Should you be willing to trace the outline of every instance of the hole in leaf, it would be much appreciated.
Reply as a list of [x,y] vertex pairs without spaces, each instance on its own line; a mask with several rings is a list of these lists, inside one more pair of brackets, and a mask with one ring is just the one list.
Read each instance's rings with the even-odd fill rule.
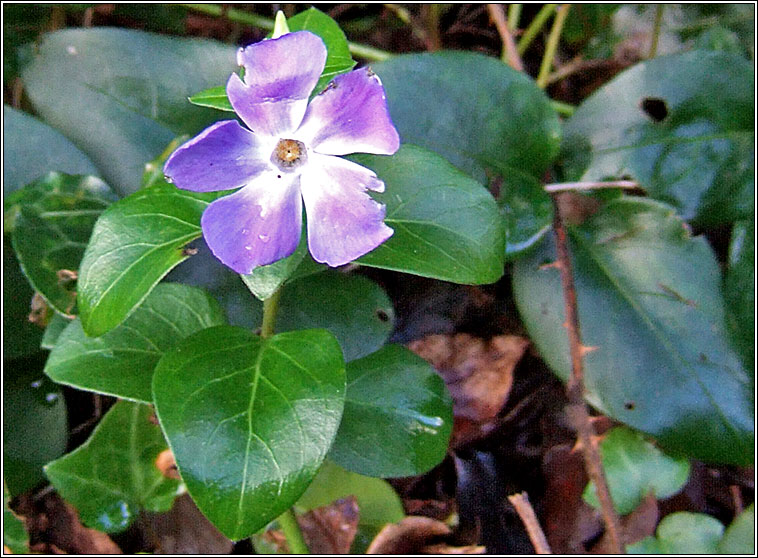
[[657,122],[663,121],[668,115],[668,108],[664,99],[648,97],[642,100],[641,107],[648,117]]
[[624,404],[625,409],[630,411],[635,409],[635,403],[631,401],[629,401]]
[[376,312],[377,317],[380,321],[384,322],[388,322],[390,318],[389,317],[388,313],[384,310],[379,308]]

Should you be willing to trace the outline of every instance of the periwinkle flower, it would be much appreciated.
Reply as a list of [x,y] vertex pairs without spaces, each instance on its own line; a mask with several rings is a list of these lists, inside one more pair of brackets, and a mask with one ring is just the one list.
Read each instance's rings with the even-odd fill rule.
[[238,51],[238,64],[244,67],[244,79],[233,73],[225,88],[232,107],[249,130],[234,120],[217,122],[177,149],[165,164],[164,174],[179,188],[200,192],[242,188],[213,202],[206,208],[201,221],[204,238],[215,256],[238,273],[248,274],[257,266],[266,265],[292,254],[300,241],[303,202],[306,210],[308,247],[315,260],[333,266],[343,265],[374,249],[392,235],[393,230],[384,223],[385,208],[369,196],[367,190],[384,191],[384,184],[371,170],[338,156],[359,152],[390,155],[397,151],[400,140],[388,114],[382,83],[369,69],[363,68],[338,76],[308,104],[309,98],[325,66],[327,51],[320,37],[303,30],[253,44]]

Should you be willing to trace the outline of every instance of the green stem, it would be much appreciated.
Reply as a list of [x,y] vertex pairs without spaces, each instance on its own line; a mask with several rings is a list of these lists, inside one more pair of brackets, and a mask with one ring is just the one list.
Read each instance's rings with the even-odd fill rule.
[[549,35],[547,42],[538,77],[536,83],[542,90],[546,87],[553,60],[555,55],[563,27],[571,5],[569,4],[563,4],[558,8],[555,20]]
[[576,109],[576,107],[572,105],[551,99],[550,103],[553,109],[560,114],[566,116],[572,116]]
[[655,19],[653,31],[651,39],[651,44],[649,53],[647,58],[651,59],[656,56],[662,24],[664,5],[659,3],[656,7]]
[[282,290],[280,286],[269,298],[263,301],[263,315],[260,335],[264,340],[274,336],[276,316],[278,309]]
[[295,515],[294,511],[290,508],[281,515],[277,520],[284,533],[289,549],[292,554],[310,554],[310,553]]
[[[267,18],[248,12],[232,8],[225,10],[221,5],[213,4],[176,4],[186,9],[218,17],[223,16],[232,21],[258,27],[267,30],[274,30],[274,20]],[[385,60],[392,56],[392,53],[369,46],[351,42],[348,42],[349,50],[354,56],[371,61],[380,61]]]
[[517,48],[519,55],[523,55],[533,40],[542,28],[548,19],[556,9],[557,4],[545,4],[540,10],[524,32],[518,44]]
[[518,4],[510,4],[507,17],[508,26],[511,32],[515,32],[518,28],[522,8],[522,4],[516,3]]

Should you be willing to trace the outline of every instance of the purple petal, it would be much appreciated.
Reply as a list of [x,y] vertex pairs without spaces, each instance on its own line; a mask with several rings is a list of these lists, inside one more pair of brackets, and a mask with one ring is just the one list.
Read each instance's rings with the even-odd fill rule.
[[302,208],[298,175],[267,173],[235,193],[217,200],[210,204],[203,214],[201,221],[204,237],[213,254],[226,265],[241,274],[250,274],[255,267],[272,263],[293,253],[299,242],[301,231]]
[[236,113],[254,132],[271,136],[280,137],[292,132],[298,127],[305,113],[308,99],[324,68],[327,52],[324,43],[318,36],[306,31],[301,31],[287,34],[275,39],[261,41],[238,51],[238,64],[245,67],[244,81],[236,74],[232,75],[227,84],[227,95]]
[[332,155],[343,155],[356,152],[393,155],[399,147],[399,136],[392,122],[388,111],[383,87],[378,76],[365,67],[336,77],[326,89],[314,98],[308,107],[302,124],[297,132],[297,138],[317,152]]
[[373,250],[393,234],[393,230],[384,224],[385,207],[372,199],[364,189],[369,185],[375,185],[377,180],[375,175],[366,168],[361,174],[359,165],[345,166],[346,162],[335,157],[318,155],[314,153],[301,177],[301,189],[307,215],[308,245],[314,260],[333,266],[343,265]]
[[169,158],[164,167],[164,173],[168,180],[180,188],[200,192],[206,192],[230,189],[242,186],[270,168],[270,156],[274,146],[271,142],[263,142],[233,119],[215,123],[197,136],[180,146]]

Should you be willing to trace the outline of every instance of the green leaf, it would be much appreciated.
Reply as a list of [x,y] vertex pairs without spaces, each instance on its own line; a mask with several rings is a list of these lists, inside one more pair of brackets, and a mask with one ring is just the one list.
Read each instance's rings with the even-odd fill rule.
[[389,483],[381,479],[364,476],[347,470],[327,459],[320,468],[314,480],[295,505],[296,509],[303,512],[328,505],[335,501],[352,495],[357,499],[359,507],[359,521],[358,532],[350,552],[355,554],[362,553],[377,533],[387,524],[400,522],[405,516],[402,502]]
[[87,337],[78,319],[68,325],[49,356],[44,372],[57,383],[127,399],[152,403],[152,378],[155,367],[162,355],[186,337],[202,329],[225,323],[224,315],[217,302],[203,290],[179,284],[165,283],[158,285],[124,323],[98,338]]
[[3,546],[6,554],[8,550],[13,554],[29,554],[29,536],[26,530],[23,520],[16,516],[9,507],[10,496],[7,491],[7,488],[3,484]]
[[67,419],[66,406],[60,389],[47,379],[42,373],[29,366],[28,361],[18,365],[10,366],[6,365],[4,372],[3,401],[3,450],[4,480],[11,495],[16,496],[36,486],[44,477],[42,468],[47,462],[60,456],[65,451],[67,442]]
[[498,203],[504,218],[506,237],[506,259],[513,259],[536,244],[550,230],[553,216],[553,206],[550,196],[545,192],[541,182],[527,174],[513,171],[503,176]]
[[7,105],[3,105],[4,164],[3,169],[3,188],[6,195],[15,190],[52,171],[57,171],[70,174],[97,175],[97,170],[88,157],[60,133],[37,119]]
[[127,528],[141,510],[156,512],[169,511],[181,485],[178,480],[165,477],[156,465],[156,459],[167,447],[159,427],[151,419],[153,412],[150,406],[120,400],[109,410],[88,440],[74,451],[47,465],[44,470],[52,484],[65,500],[75,507],[85,525],[104,532],[120,532]]
[[188,97],[189,102],[198,106],[207,107],[219,110],[234,112],[234,109],[228,99],[226,92],[226,85],[219,86],[210,88]]
[[13,193],[5,202],[6,214],[11,213],[13,222],[12,243],[22,269],[31,284],[58,313],[71,314],[75,311],[76,297],[76,274],[95,222],[99,216],[116,198],[107,185],[95,177],[66,175],[58,173],[51,173]]
[[8,236],[3,236],[3,243],[3,350],[3,358],[8,359],[18,358],[38,352],[43,334],[43,329],[36,324],[29,321],[30,306],[34,293],[28,281],[22,272]]
[[705,225],[721,224],[752,215],[754,203],[754,125],[753,71],[750,63],[739,56],[711,51],[693,51],[645,61],[624,72],[596,92],[581,105],[566,124],[563,150],[569,179],[599,180],[629,176],[638,181],[650,196],[675,205],[684,218]]
[[[569,229],[583,345],[598,348],[586,354],[584,361],[588,400],[608,415],[656,438],[663,447],[706,461],[720,463],[751,463],[754,439],[752,386],[726,336],[719,266],[704,237],[693,238],[670,206],[639,198],[623,198],[612,201],[581,226]],[[543,358],[557,375],[567,381],[570,374],[569,348],[564,323],[564,303],[558,269],[543,265],[556,260],[551,237],[539,249],[518,260],[514,268],[514,295],[521,315]]]
[[558,152],[561,130],[559,120],[547,97],[525,73],[512,70],[496,58],[468,52],[439,52],[428,54],[414,54],[398,56],[371,66],[383,81],[391,115],[404,143],[415,144],[437,152],[453,164],[481,182],[485,181],[488,174],[501,174],[506,177],[511,168],[539,178]]
[[[621,515],[626,515],[635,510],[648,494],[652,493],[658,499],[667,498],[679,492],[688,479],[690,468],[689,463],[686,459],[670,457],[659,450],[640,434],[626,427],[616,427],[606,434],[600,445],[601,458],[616,511]],[[593,484],[591,481],[586,487],[583,494],[584,501],[596,508],[600,507]]]
[[302,278],[287,284],[283,292],[276,321],[277,331],[290,331],[317,328],[329,330],[339,342],[346,361],[351,361],[376,351],[386,342],[393,328],[394,312],[391,302],[380,286],[365,277],[330,271]]
[[344,366],[338,342],[324,329],[283,333],[265,340],[242,328],[220,326],[201,331],[185,339],[164,355],[157,366],[153,381],[153,393],[158,416],[190,494],[202,512],[227,536],[235,540],[249,536],[290,507],[302,494],[317,472],[336,433],[344,405]]
[[346,370],[347,382],[345,409],[338,433],[329,455],[339,465],[357,473],[377,477],[402,477],[418,475],[439,464],[445,456],[453,424],[452,401],[443,380],[426,361],[400,345],[389,345],[372,354],[349,363]]
[[184,249],[192,241],[201,236],[200,217],[211,200],[225,193],[199,194],[184,191],[164,182],[130,195],[114,204],[105,211],[95,225],[91,241],[86,250],[81,265],[78,283],[78,303],[82,326],[87,335],[96,337],[105,333],[124,321],[167,272],[192,254]]
[[736,223],[733,229],[731,243],[729,249],[728,269],[725,276],[723,288],[727,311],[727,323],[735,345],[740,352],[745,368],[754,374],[755,340],[755,232],[754,218],[750,220]]
[[373,251],[356,261],[363,265],[399,271],[452,282],[468,284],[481,284],[496,282],[503,274],[505,249],[502,220],[495,201],[486,189],[435,154],[420,147],[405,145],[393,156],[362,155],[353,157],[357,162],[374,170],[386,185],[385,193],[375,195],[376,199],[387,206],[385,221],[394,231],[393,236]]
[[61,334],[64,330],[72,321],[72,319],[57,313],[53,313],[53,315],[44,331],[40,344],[40,348],[48,350],[52,350],[55,346]]
[[258,299],[262,301],[271,297],[290,277],[296,270],[308,253],[306,235],[302,234],[296,251],[291,255],[283,259],[268,265],[257,267],[252,273],[245,275],[241,275],[243,282]]
[[212,41],[171,37],[131,30],[109,28],[69,29],[45,35],[32,61],[22,72],[25,88],[35,109],[43,120],[66,135],[91,158],[107,182],[124,196],[138,189],[145,162],[153,159],[179,133],[195,134],[219,117],[216,111],[195,106],[185,101],[189,95],[225,81],[235,68],[235,48]]
[[724,531],[723,525],[716,519],[708,515],[688,512],[676,512],[665,517],[660,523],[657,528],[655,537],[648,537],[637,543],[627,546],[626,551],[631,554],[669,554],[692,555],[715,554],[720,540]]
[[717,548],[717,552],[723,554],[755,554],[755,508],[754,504],[750,504],[732,523],[727,529]]
[[330,17],[316,8],[312,7],[286,20],[291,32],[300,31],[310,31],[322,39],[327,49],[327,57],[324,70],[315,88],[314,93],[320,92],[337,75],[350,71],[356,63],[351,56],[346,37],[339,25]]

